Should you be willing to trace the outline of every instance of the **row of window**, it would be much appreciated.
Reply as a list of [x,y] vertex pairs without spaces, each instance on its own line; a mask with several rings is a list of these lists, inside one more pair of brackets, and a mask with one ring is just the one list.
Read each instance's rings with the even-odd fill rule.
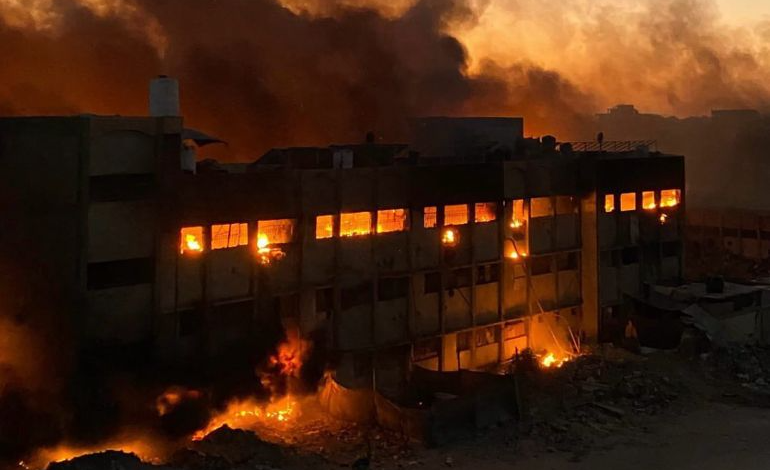
[[[377,288],[377,301],[385,301],[408,297],[409,289],[409,277],[379,278]],[[340,294],[341,309],[345,310],[356,306],[370,304],[373,298],[373,284],[369,282],[363,282],[357,286],[341,289]],[[449,272],[444,288],[448,290],[471,287],[474,272],[471,268],[460,268]],[[498,282],[500,278],[500,264],[490,264],[475,267],[475,286]],[[316,313],[327,312],[333,310],[333,288],[325,288],[316,290]],[[423,294],[438,293],[441,289],[441,275],[438,271],[424,274]]]
[[646,210],[653,210],[659,207],[664,208],[669,208],[678,206],[681,202],[681,190],[675,189],[670,190],[652,191],[645,191],[641,192],[641,201],[638,201],[637,192],[622,193],[617,198],[615,194],[608,194],[604,196],[604,209],[606,213],[611,213],[616,211],[617,207],[616,200],[619,199],[621,212],[628,212],[637,210],[638,203],[641,202],[641,207]]
[[[410,229],[409,208],[383,209],[384,210],[342,213],[338,215],[317,215],[315,221],[315,239],[328,239],[336,236],[345,237],[365,236],[374,233],[402,232]],[[206,247],[215,250],[249,245],[249,224],[241,222],[237,223],[212,225],[208,234],[203,226],[181,228],[180,253],[202,252]],[[478,224],[493,222],[498,218],[498,202],[474,203],[472,211],[469,204],[463,204],[423,207],[423,227],[428,229],[443,226],[457,226],[469,224],[471,218]],[[556,214],[575,214],[578,209],[576,198],[568,196],[544,197],[512,201],[512,215],[511,226],[515,229],[523,229],[530,218],[547,217]],[[291,219],[257,221],[256,247],[262,249],[269,245],[291,243],[296,229],[296,221]]]
[[677,257],[681,256],[681,246],[680,242],[673,241],[662,243],[658,245],[650,245],[642,249],[638,247],[628,247],[616,250],[604,251],[600,253],[600,267],[612,267],[616,268],[640,263],[643,255],[646,259]]
[[[210,226],[210,249],[215,250],[249,245],[249,228],[248,223],[232,223],[230,224],[216,224]],[[261,249],[271,244],[283,244],[292,242],[294,236],[296,221],[289,219],[280,219],[276,220],[257,221],[257,231],[256,246]],[[206,234],[203,226],[183,227],[180,232],[180,250],[181,254],[202,252],[206,244]]]
[[[380,233],[398,232],[408,230],[409,226],[408,209],[385,209],[376,211],[376,227],[372,227],[373,213],[368,211],[348,213],[342,213],[338,216],[334,215],[320,215],[316,217],[316,239],[332,238],[336,233],[344,237],[365,236],[373,232]],[[291,219],[257,221],[257,248],[264,248],[269,245],[291,243],[294,238],[296,221]],[[209,248],[215,250],[249,245],[249,227],[247,223],[232,223],[211,225]],[[180,233],[180,253],[202,252],[205,248],[207,235],[203,226],[183,227]],[[443,206],[444,226],[469,224],[469,206],[465,204]],[[474,219],[476,223],[493,222],[497,217],[497,203],[477,203],[474,207]],[[434,206],[424,208],[424,227],[429,228],[438,227],[439,208]]]
[[[497,264],[488,264],[475,267],[475,271],[470,267],[454,269],[448,272],[444,280],[444,289],[451,290],[471,287],[474,283],[474,276],[476,286],[499,282],[501,277],[501,266]],[[556,256],[546,256],[533,258],[531,266],[533,276],[548,274],[560,271],[578,270],[578,254],[573,252],[560,254]],[[371,282],[364,282],[358,285],[340,290],[342,310],[371,303],[373,297],[372,291],[373,286]],[[378,281],[377,300],[384,301],[407,297],[409,288],[409,277],[395,277],[393,278],[383,278]],[[333,305],[333,291],[330,287],[316,291],[316,311],[320,313],[330,311]],[[442,287],[441,272],[429,272],[424,274],[423,294],[432,294],[440,292]]]
[[[326,239],[334,237],[336,233],[342,237],[348,237],[369,235],[374,232],[381,233],[401,232],[409,229],[409,209],[386,209],[376,211],[376,227],[372,223],[375,213],[367,211],[351,213],[342,213],[338,216],[334,215],[320,215],[316,217],[316,239]],[[457,204],[459,205],[431,206],[423,208],[423,228],[434,228],[439,226],[440,215],[443,215],[443,226],[467,225],[470,220],[470,210],[468,204]],[[474,207],[474,222],[479,223],[484,223],[496,221],[498,205],[494,202],[476,203]]]

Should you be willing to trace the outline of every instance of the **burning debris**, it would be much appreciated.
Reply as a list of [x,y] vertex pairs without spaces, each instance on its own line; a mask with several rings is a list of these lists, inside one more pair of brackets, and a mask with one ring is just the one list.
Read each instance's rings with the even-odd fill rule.
[[[151,464],[145,463],[135,454],[131,452],[110,450],[102,452],[93,453],[79,457],[72,457],[54,461],[47,466],[47,470],[97,470],[110,469],[133,470],[149,470],[157,468]],[[29,468],[21,464],[19,465],[25,468]]]
[[543,367],[548,368],[554,367],[559,368],[569,359],[560,359],[562,360],[557,359],[554,353],[547,353],[543,358],[542,356],[540,363]]
[[585,354],[563,364],[551,373],[531,375],[522,385],[526,391],[528,407],[523,420],[531,425],[530,432],[521,438],[534,439],[543,445],[543,451],[556,450],[572,454],[574,460],[579,460],[590,450],[597,439],[638,425],[638,419],[663,412],[679,400],[685,389],[682,384],[660,373],[656,368],[649,365],[646,358],[613,348],[605,349]]
[[278,344],[276,353],[268,358],[267,365],[257,371],[261,384],[270,394],[267,399],[249,398],[231,400],[222,411],[215,414],[204,428],[197,430],[191,438],[195,441],[200,441],[212,432],[224,426],[236,429],[251,430],[260,434],[259,431],[276,432],[286,432],[287,426],[302,416],[301,403],[305,400],[295,396],[292,381],[299,381],[304,359],[309,355],[311,344],[299,338],[291,328],[287,332],[287,340]]
[[212,418],[205,428],[194,433],[192,440],[200,441],[212,432],[224,426],[239,429],[257,431],[264,428],[270,428],[275,429],[285,425],[298,418],[301,414],[300,405],[297,399],[288,396],[266,403],[251,399],[235,400],[228,404],[225,410]]
[[[105,468],[97,466],[111,461],[131,464],[125,468],[133,468],[130,466],[143,462],[149,463],[162,461],[166,458],[169,444],[162,436],[152,436],[148,430],[138,430],[134,433],[128,434],[123,438],[112,438],[107,441],[92,445],[62,444],[52,447],[38,450],[31,459],[20,462],[19,466],[32,470],[39,470],[47,468],[77,469],[84,468]],[[83,463],[76,463],[79,457],[83,457]],[[141,466],[137,468],[145,468]]]

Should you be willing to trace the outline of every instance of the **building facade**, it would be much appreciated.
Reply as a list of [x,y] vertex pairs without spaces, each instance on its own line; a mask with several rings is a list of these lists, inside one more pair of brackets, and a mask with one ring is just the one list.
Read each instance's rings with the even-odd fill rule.
[[[682,277],[683,158],[640,149],[623,152],[576,152],[549,139],[524,139],[521,119],[433,119],[416,128],[415,147],[369,143],[318,148],[275,149],[250,165],[200,164],[196,175],[183,163],[185,132],[181,118],[156,117],[138,118],[81,116],[76,117],[0,119],[0,161],[3,171],[6,258],[24,247],[65,288],[78,331],[86,344],[108,346],[143,343],[164,364],[231,355],[274,337],[276,328],[310,339],[332,359],[337,380],[344,385],[399,392],[414,365],[441,371],[490,367],[525,349],[569,355],[581,341],[611,340],[621,334],[631,313],[628,300],[645,296],[645,285],[676,281]],[[451,155],[442,154],[448,145],[463,148]]]

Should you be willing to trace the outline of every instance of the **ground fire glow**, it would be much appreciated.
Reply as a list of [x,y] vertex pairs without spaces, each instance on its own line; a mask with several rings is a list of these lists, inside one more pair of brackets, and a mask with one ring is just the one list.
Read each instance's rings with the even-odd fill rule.
[[70,460],[84,455],[111,450],[135,454],[145,462],[152,462],[162,458],[161,447],[156,439],[151,436],[132,436],[123,438],[116,438],[104,443],[85,446],[74,444],[64,444],[39,450],[29,461],[19,462],[19,468],[39,469],[46,468],[48,464]]
[[262,428],[281,429],[301,416],[300,401],[291,394],[281,395],[276,390],[276,382],[298,377],[302,366],[303,357],[308,351],[310,347],[309,343],[300,339],[295,333],[287,332],[287,340],[278,345],[276,353],[269,358],[267,370],[259,372],[264,386],[271,390],[272,396],[266,401],[254,398],[238,399],[232,400],[221,413],[216,414],[203,429],[198,430],[192,437],[193,440],[200,440],[210,433],[225,425],[231,428],[256,431]]
[[191,438],[196,441],[201,440],[208,434],[225,425],[233,429],[256,430],[265,427],[273,428],[285,425],[297,419],[301,414],[299,402],[291,396],[287,396],[274,402],[260,403],[253,399],[239,400],[232,401],[223,412],[212,418],[206,427],[196,432]]
[[548,352],[540,357],[539,362],[542,367],[548,369],[555,368],[559,368],[563,366],[567,362],[571,360],[571,357],[568,356],[558,357],[552,352]]

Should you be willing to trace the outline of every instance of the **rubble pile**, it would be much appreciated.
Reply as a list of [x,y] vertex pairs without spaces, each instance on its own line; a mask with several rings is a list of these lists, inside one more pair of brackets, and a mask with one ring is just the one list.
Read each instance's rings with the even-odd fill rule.
[[199,470],[210,470],[244,468],[266,468],[280,466],[284,464],[286,460],[283,449],[277,445],[263,441],[252,432],[242,430],[232,429],[225,425],[209,434],[202,440],[194,443],[188,448],[176,452],[171,459],[170,464],[175,467]]
[[52,463],[48,466],[48,470],[101,470],[105,469],[116,470],[173,470],[166,467],[159,467],[143,462],[135,454],[118,451],[107,451],[103,452],[85,455],[74,459],[56,463]]
[[718,378],[735,380],[744,388],[763,394],[770,395],[770,347],[758,345],[742,345],[719,349],[710,354],[708,358],[712,368],[712,372]]
[[546,371],[536,378],[530,403],[531,436],[544,443],[547,449],[580,454],[587,451],[597,437],[610,435],[614,431],[635,426],[637,417],[657,414],[668,408],[670,404],[679,398],[682,388],[670,379],[646,367],[644,359],[635,355],[632,359],[610,360],[600,355],[585,355],[566,363],[559,369]]

